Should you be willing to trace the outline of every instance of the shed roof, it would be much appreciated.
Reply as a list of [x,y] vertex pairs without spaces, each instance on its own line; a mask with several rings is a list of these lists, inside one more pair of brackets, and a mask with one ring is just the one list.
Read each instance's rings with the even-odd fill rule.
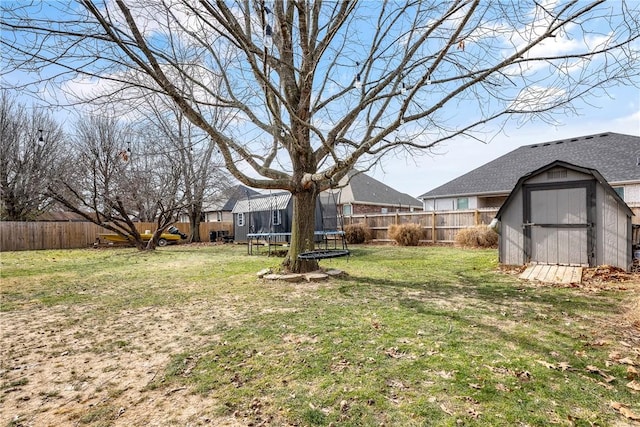
[[250,212],[273,211],[287,209],[291,196],[291,192],[281,192],[268,195],[263,195],[256,197],[252,197],[238,200],[231,213]]
[[507,199],[500,208],[496,216],[497,219],[501,219],[502,215],[511,203],[514,198],[514,196],[526,181],[551,169],[559,166],[593,176],[604,188],[607,192],[615,198],[628,216],[634,216],[633,212],[600,173],[594,169],[575,165],[562,161],[555,161],[528,173],[519,178],[515,186]]
[[605,133],[522,146],[486,164],[419,196],[420,199],[440,197],[463,196],[481,194],[508,194],[520,177],[531,171],[542,167],[554,161],[559,160],[597,170],[609,183],[640,182],[640,137],[638,136],[609,132]]

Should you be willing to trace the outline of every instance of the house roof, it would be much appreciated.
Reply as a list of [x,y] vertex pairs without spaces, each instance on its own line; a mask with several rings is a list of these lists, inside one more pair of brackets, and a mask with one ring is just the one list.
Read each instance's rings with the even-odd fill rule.
[[486,194],[505,194],[511,191],[520,177],[531,171],[536,170],[556,160],[597,170],[611,184],[626,182],[640,182],[640,136],[635,136],[609,132],[573,138],[522,146],[486,164],[419,196],[419,199]]
[[238,200],[233,208],[232,213],[269,211],[282,210],[287,208],[291,197],[291,192],[281,192],[268,195],[260,195],[256,197],[251,197]]
[[360,204],[398,206],[409,206],[422,208],[422,203],[415,198],[405,193],[402,193],[371,177],[359,171],[351,171],[338,183],[341,188],[338,192],[337,204]]
[[78,213],[67,211],[51,211],[49,212],[45,212],[37,216],[36,221],[50,221],[54,222],[56,221],[63,222],[61,221],[76,222],[82,222],[88,220]]
[[216,199],[207,204],[203,209],[204,212],[215,212],[217,211],[230,212],[233,208],[238,200],[249,197],[253,197],[262,194],[250,188],[240,184],[238,184],[227,189],[221,192]]
[[496,219],[501,219],[504,212],[515,197],[515,195],[525,182],[534,177],[556,167],[561,167],[583,173],[588,175],[592,175],[603,187],[611,196],[615,198],[628,216],[633,216],[633,213],[628,206],[613,189],[609,183],[605,179],[598,171],[592,168],[587,168],[557,160],[546,165],[534,171],[528,173],[519,178],[514,188],[507,199],[503,204],[496,215]]

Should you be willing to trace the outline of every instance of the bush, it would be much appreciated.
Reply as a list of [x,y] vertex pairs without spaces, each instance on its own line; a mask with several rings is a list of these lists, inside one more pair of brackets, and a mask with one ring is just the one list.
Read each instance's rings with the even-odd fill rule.
[[388,232],[389,238],[396,241],[400,246],[417,246],[424,235],[424,231],[419,224],[409,223],[411,224],[394,225],[389,226]]
[[370,228],[365,224],[352,224],[344,227],[345,237],[347,243],[353,244],[357,244],[364,243],[370,240],[372,235]]
[[630,322],[634,326],[640,330],[640,297],[637,297],[634,302],[633,299],[627,311],[626,317]]
[[455,238],[455,243],[460,246],[466,247],[487,248],[493,248],[497,247],[498,241],[498,234],[492,229],[485,225],[480,225],[474,227],[463,229],[458,232]]

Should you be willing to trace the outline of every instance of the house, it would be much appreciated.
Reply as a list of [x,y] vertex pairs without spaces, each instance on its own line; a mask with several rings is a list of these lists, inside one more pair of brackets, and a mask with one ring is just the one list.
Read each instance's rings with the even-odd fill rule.
[[68,211],[50,211],[42,213],[36,217],[36,221],[45,222],[85,222],[88,220],[81,215],[77,213]]
[[522,146],[486,164],[419,196],[426,211],[437,211],[491,208],[498,208],[502,205],[520,177],[554,161],[559,160],[583,167],[597,170],[636,214],[635,221],[640,223],[640,136],[608,132],[598,134]]
[[[290,192],[279,192],[266,195],[258,195],[238,200],[233,208],[234,240],[239,243],[248,241],[247,235],[251,233],[256,234],[275,235],[274,241],[289,241],[288,235],[291,231],[293,212],[293,200]],[[337,214],[335,206],[326,195],[321,195],[317,200],[315,216],[315,231],[337,231]]]
[[520,265],[532,263],[581,266],[611,265],[628,270],[632,263],[632,211],[613,188],[597,170],[560,161],[554,161],[520,177],[496,216],[499,232],[499,261],[508,265]]
[[335,189],[328,191],[330,197],[335,198],[337,207],[345,216],[361,214],[407,212],[419,211],[422,210],[422,203],[415,198],[407,194],[402,193],[359,171],[353,170],[341,179]]
[[[201,222],[233,222],[233,217],[232,210],[238,200],[249,197],[253,197],[262,194],[244,185],[235,185],[220,192],[215,200],[203,204]],[[189,222],[189,217],[185,214],[181,214],[178,222]]]

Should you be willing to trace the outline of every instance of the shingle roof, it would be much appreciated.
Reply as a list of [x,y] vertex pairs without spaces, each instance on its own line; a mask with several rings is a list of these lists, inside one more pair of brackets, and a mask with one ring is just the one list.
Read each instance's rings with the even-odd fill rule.
[[463,196],[481,194],[503,194],[511,191],[520,177],[529,172],[557,160],[597,170],[610,183],[618,183],[630,181],[640,181],[640,136],[635,136],[609,132],[605,133],[522,146],[486,164],[419,196],[420,200],[436,197]]
[[371,177],[359,171],[352,171],[338,183],[342,187],[339,193],[339,199],[337,203],[342,204],[354,203],[380,205],[399,206],[411,206],[421,208],[422,204],[419,200],[405,193],[402,193]]
[[213,200],[203,206],[203,212],[214,212],[219,211],[230,212],[233,208],[238,200],[245,198],[247,198],[247,193],[250,197],[254,197],[262,194],[250,188],[240,184],[238,184],[223,191]]

